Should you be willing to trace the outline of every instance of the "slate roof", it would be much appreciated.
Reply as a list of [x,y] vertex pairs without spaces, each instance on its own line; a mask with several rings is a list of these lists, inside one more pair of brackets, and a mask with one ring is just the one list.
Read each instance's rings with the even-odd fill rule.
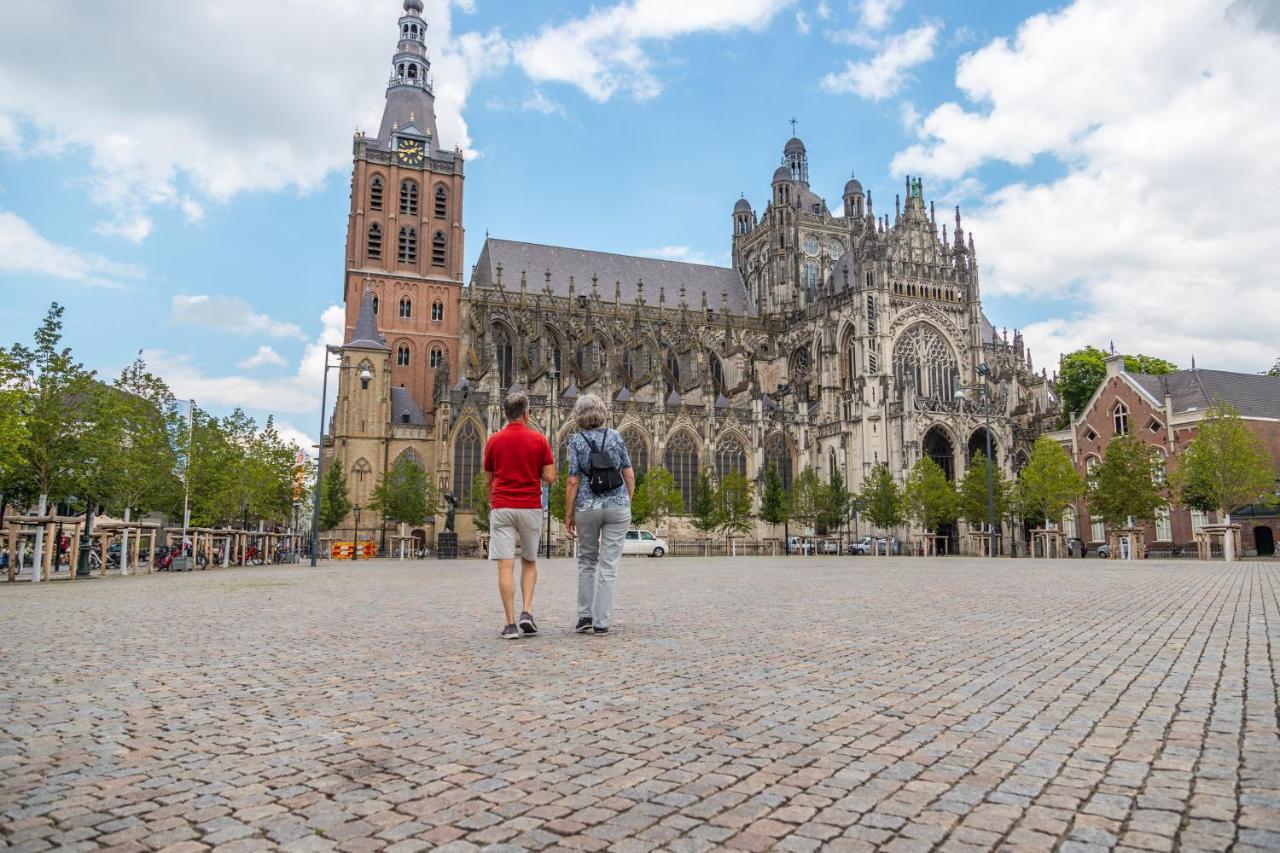
[[423,426],[427,425],[426,417],[408,390],[402,386],[392,387],[391,404],[391,414],[393,423]]
[[1220,400],[1232,404],[1242,416],[1280,419],[1280,377],[1212,370],[1197,369],[1180,371],[1165,375],[1127,374],[1162,405],[1166,396],[1171,396],[1175,413],[1182,413],[1206,409]]
[[363,295],[357,321],[350,339],[346,342],[345,346],[359,348],[381,350],[387,350],[388,348],[383,337],[376,327],[376,314],[373,307],[373,296],[372,291],[366,290]]
[[567,297],[570,275],[574,278],[576,295],[590,295],[593,274],[598,278],[598,293],[603,301],[613,302],[616,282],[620,284],[622,302],[633,304],[638,296],[637,281],[643,281],[645,304],[656,307],[660,287],[665,288],[666,307],[678,308],[680,287],[684,285],[686,303],[693,309],[700,309],[704,293],[708,308],[721,311],[722,292],[727,292],[727,307],[730,313],[752,315],[756,313],[740,275],[735,269],[488,238],[484,243],[472,281],[473,287],[495,288],[499,264],[503,271],[503,286],[509,293],[518,293],[521,272],[526,274],[528,291],[531,295],[542,291],[546,283],[545,274],[549,268],[553,295]]

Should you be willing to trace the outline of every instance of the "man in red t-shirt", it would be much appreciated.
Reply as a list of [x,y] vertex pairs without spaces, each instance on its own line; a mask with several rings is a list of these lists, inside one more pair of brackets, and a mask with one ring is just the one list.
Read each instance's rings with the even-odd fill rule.
[[[550,445],[547,438],[527,427],[529,399],[523,391],[508,394],[503,404],[508,425],[488,440],[483,457],[490,498],[490,535],[489,558],[498,564],[499,586],[506,618],[502,639],[515,639],[538,632],[532,614],[537,572],[536,563],[542,520],[542,484],[555,482],[556,470]],[[522,610],[518,621],[514,615],[514,563],[518,538],[522,567],[521,581]]]

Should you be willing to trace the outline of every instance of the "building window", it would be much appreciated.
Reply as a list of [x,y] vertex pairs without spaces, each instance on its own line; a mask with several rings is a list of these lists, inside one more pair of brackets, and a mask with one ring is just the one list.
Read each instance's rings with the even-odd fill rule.
[[1078,521],[1074,507],[1067,507],[1064,511],[1062,517],[1062,525],[1065,536],[1069,538],[1078,538]]
[[382,255],[382,248],[383,240],[381,227],[378,223],[374,223],[369,226],[367,246],[367,255],[369,259],[381,259]]
[[1098,519],[1093,519],[1091,525],[1091,542],[1100,543],[1105,541],[1106,537],[1104,520]]
[[446,239],[443,232],[437,231],[432,239],[432,265],[442,267],[446,265]]
[[409,366],[410,362],[410,351],[408,345],[403,344],[399,346],[397,353],[397,365],[403,367]]
[[370,197],[369,206],[371,210],[380,211],[383,209],[383,201],[384,187],[382,179],[376,176],[371,180],[370,187]]
[[627,448],[635,474],[639,476],[648,472],[648,444],[642,434],[634,429],[622,430],[621,436]]
[[1115,435],[1119,435],[1123,436],[1128,434],[1128,427],[1129,411],[1123,402],[1118,402],[1113,410],[1113,419]]
[[1172,541],[1173,538],[1170,509],[1166,506],[1162,506],[1156,509],[1156,540],[1163,542]]
[[447,191],[443,185],[437,185],[434,196],[434,209],[435,217],[441,219],[447,218],[448,212],[448,195]]
[[378,314],[379,308],[379,297],[375,294],[372,298],[372,306],[374,314]]
[[766,440],[764,448],[764,462],[766,471],[771,467],[776,467],[780,477],[784,491],[790,491],[793,478],[793,461],[789,444],[780,433],[775,432]]
[[876,323],[876,310],[875,297],[872,295],[867,295],[866,300],[866,308],[867,328],[868,334],[876,334],[877,330]]
[[867,289],[873,289],[873,283],[874,281],[872,272],[868,271],[865,276],[866,286]]
[[433,303],[431,311],[431,319],[435,322],[442,322],[444,318],[444,306],[442,302],[438,301]]
[[398,255],[400,263],[409,264],[417,263],[417,234],[416,229],[410,226],[402,226],[399,233],[399,253]]
[[686,432],[680,431],[668,443],[665,455],[665,466],[672,474],[677,488],[681,493],[684,504],[684,514],[689,513],[693,505],[695,488],[699,473],[698,447],[693,437]]
[[400,317],[406,319],[411,318],[412,310],[411,300],[407,297],[401,299],[399,305],[399,313]]
[[1206,512],[1198,510],[1191,510],[1191,518],[1192,534],[1200,534],[1209,521],[1209,518]]
[[1153,448],[1150,454],[1152,465],[1152,478],[1154,483],[1158,486],[1163,487],[1167,482],[1167,456],[1164,450],[1160,448]]
[[730,473],[736,473],[744,477],[747,473],[747,458],[744,446],[736,437],[727,436],[720,441],[717,448],[716,465],[716,473],[722,479]]
[[432,369],[436,369],[440,367],[443,361],[443,350],[437,346],[431,349],[430,356],[430,366]]
[[804,266],[804,285],[806,296],[809,301],[817,299],[819,274],[819,268],[817,262],[813,261],[807,261]]
[[463,424],[455,438],[454,451],[453,494],[458,499],[460,507],[465,510],[474,510],[475,506],[472,493],[475,479],[481,473],[482,453],[482,437],[474,422],[469,420]]
[[1162,428],[1162,424],[1157,420],[1153,418],[1150,423],[1149,426],[1150,431],[1154,434],[1158,434]]
[[400,186],[400,214],[418,215],[418,187],[417,183],[411,180],[404,180]]

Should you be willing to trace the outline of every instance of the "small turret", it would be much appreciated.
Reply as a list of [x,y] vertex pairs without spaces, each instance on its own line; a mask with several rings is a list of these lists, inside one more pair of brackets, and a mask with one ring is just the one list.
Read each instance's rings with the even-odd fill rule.
[[864,215],[863,200],[864,194],[862,184],[852,175],[850,180],[846,184],[843,192],[845,212],[845,216],[852,220],[861,219]]

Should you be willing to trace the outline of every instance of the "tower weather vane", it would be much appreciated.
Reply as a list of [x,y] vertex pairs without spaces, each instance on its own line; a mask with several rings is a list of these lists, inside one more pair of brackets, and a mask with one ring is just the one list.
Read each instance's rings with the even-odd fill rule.
[[798,123],[794,117],[789,121],[792,126],[793,138],[796,134],[796,129]]

